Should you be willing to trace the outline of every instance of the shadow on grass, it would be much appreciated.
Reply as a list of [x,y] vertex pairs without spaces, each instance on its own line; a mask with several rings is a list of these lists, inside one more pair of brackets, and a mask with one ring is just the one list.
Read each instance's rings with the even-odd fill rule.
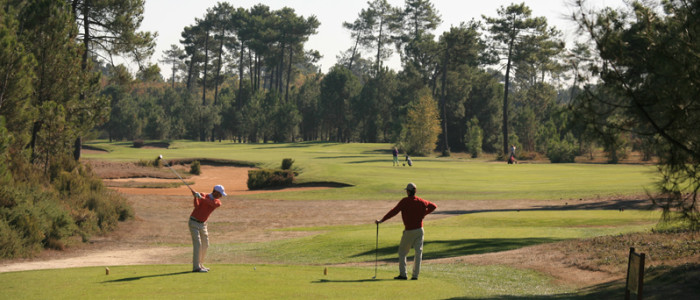
[[321,279],[316,281],[312,281],[311,283],[354,283],[371,282],[392,281],[394,280],[392,279],[368,279],[348,280],[335,280],[325,279]]
[[563,205],[555,205],[537,206],[525,209],[496,209],[474,210],[458,210],[436,211],[432,214],[454,215],[458,215],[489,212],[537,211],[574,210],[621,210],[628,209],[645,210],[651,208],[651,202],[647,199],[636,199],[638,200],[621,199],[601,202],[587,203],[573,200]]
[[383,162],[388,164],[387,165],[393,161],[390,159],[372,159],[370,160],[365,160],[348,162],[348,164],[356,164],[375,163],[379,163]]
[[[423,259],[434,259],[497,252],[511,250],[537,244],[558,242],[564,239],[548,238],[510,238],[506,239],[493,238],[489,239],[472,239],[450,240],[428,240],[424,242],[424,246]],[[397,253],[398,245],[394,246],[379,248],[377,251],[379,256],[385,256]],[[372,249],[367,251],[356,254],[350,257],[374,256],[376,250]]]
[[348,159],[361,158],[365,158],[366,156],[351,155],[347,155],[343,156],[341,155],[339,156],[319,156],[314,158],[317,159]]
[[182,272],[178,272],[163,274],[148,275],[131,277],[106,281],[101,282],[103,283],[127,282],[134,281],[146,278],[165,277],[178,275],[189,274],[193,272],[184,271]]
[[[700,281],[700,264],[687,264],[675,267],[661,267],[649,268],[648,272],[645,276],[643,292],[644,299],[696,299],[700,292],[700,285],[696,284]],[[625,280],[617,280],[584,288],[576,293],[572,293],[551,295],[534,295],[526,296],[504,295],[495,296],[487,298],[459,297],[451,299],[567,299],[585,300],[592,299],[624,299]]]

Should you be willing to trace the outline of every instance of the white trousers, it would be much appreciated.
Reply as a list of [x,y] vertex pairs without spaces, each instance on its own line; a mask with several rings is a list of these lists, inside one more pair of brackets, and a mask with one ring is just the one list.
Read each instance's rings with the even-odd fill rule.
[[201,269],[209,245],[208,232],[206,223],[200,223],[190,219],[189,222],[189,228],[191,233],[193,245],[193,270]]
[[399,257],[399,270],[401,276],[407,277],[406,268],[406,258],[411,248],[415,250],[413,271],[412,278],[418,278],[420,272],[420,268],[422,260],[423,245],[424,239],[424,231],[423,227],[418,229],[410,230],[404,230],[399,247],[398,253]]

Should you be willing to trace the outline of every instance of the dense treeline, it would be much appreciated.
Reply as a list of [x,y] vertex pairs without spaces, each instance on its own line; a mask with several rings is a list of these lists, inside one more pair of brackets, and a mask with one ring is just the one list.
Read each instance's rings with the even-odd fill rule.
[[[110,84],[102,90],[112,103],[111,119],[103,128],[109,139],[164,139],[233,140],[241,142],[278,142],[316,140],[347,142],[394,142],[411,154],[426,154],[435,149],[445,152],[470,150],[475,156],[483,152],[504,153],[514,143],[524,156],[548,152],[552,147],[578,153],[583,148],[574,146],[592,140],[574,131],[574,119],[565,105],[570,101],[563,82],[573,74],[560,32],[548,25],[546,19],[531,17],[531,10],[523,4],[500,9],[496,16],[465,22],[436,37],[434,31],[442,20],[430,1],[407,0],[403,7],[393,7],[383,0],[373,0],[351,21],[343,23],[353,40],[347,51],[339,54],[337,64],[323,75],[315,64],[320,54],[303,46],[319,25],[317,18],[298,16],[292,8],[273,10],[261,4],[245,10],[220,2],[182,31],[181,45],[172,45],[161,60],[173,76],[160,84],[157,75],[144,68],[133,79],[123,66],[103,68]],[[408,132],[407,122],[422,123],[439,119],[440,126],[429,126],[429,139],[417,140],[420,135]],[[419,94],[428,97],[421,105],[435,106],[428,115],[408,116],[421,102]],[[401,55],[402,70],[389,70],[384,63],[394,53]],[[506,67],[505,76],[497,69]]]
[[135,34],[144,1],[112,1],[0,0],[0,257],[30,256],[43,247],[63,249],[71,236],[80,235],[85,242],[91,235],[103,233],[114,229],[118,221],[128,219],[132,213],[125,200],[114,192],[108,191],[89,169],[78,161],[81,139],[109,117],[109,104],[104,97],[99,97],[101,76],[92,66],[97,53],[108,55],[120,53],[147,54],[151,37],[147,34]]
[[[299,17],[290,7],[275,11],[262,4],[246,9],[219,3],[182,32],[181,45],[171,45],[163,60],[173,72],[167,83],[160,83],[155,66],[140,71],[134,81],[122,66],[104,68],[110,83],[102,92],[112,100],[111,121],[103,127],[110,139],[197,139],[205,141],[228,140],[252,143],[321,140],[344,142],[395,142],[405,153],[425,155],[436,149],[446,156],[452,151],[467,151],[475,157],[486,151],[505,157],[513,145],[520,160],[545,155],[551,162],[573,162],[576,156],[591,156],[596,148],[603,148],[610,163],[617,163],[634,150],[643,154],[643,160],[659,159],[663,178],[659,189],[666,195],[656,201],[667,209],[680,208],[697,223],[697,144],[693,139],[697,122],[693,103],[683,102],[697,97],[697,39],[693,39],[697,27],[697,2],[678,0],[664,1],[657,9],[635,2],[620,10],[585,11],[585,0],[574,2],[580,12],[572,15],[587,40],[567,47],[560,31],[549,25],[546,18],[533,16],[526,4],[512,4],[478,20],[468,20],[442,33],[434,32],[442,19],[429,0],[406,0],[402,7],[393,7],[385,0],[370,0],[354,19],[343,23],[353,41],[325,75],[314,65],[320,54],[303,46],[319,25],[315,17]],[[401,70],[391,70],[384,64],[395,52],[401,57]],[[665,51],[655,49],[668,45],[675,47]],[[669,66],[677,66],[681,73],[673,73]],[[673,98],[668,106],[657,105]]]

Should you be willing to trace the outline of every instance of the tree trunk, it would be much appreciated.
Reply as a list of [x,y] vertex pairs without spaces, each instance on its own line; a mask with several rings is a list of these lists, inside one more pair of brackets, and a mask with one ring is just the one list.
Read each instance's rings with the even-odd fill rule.
[[[91,39],[90,32],[90,22],[89,17],[90,13],[89,8],[88,1],[83,1],[83,17],[84,39],[84,52],[82,56],[81,67],[83,74],[87,73],[88,62],[89,56],[89,44]],[[77,162],[80,158],[80,151],[82,147],[82,140],[79,134],[74,143],[74,158]],[[85,101],[86,97],[85,93],[81,91],[79,98],[80,102]]]
[[358,33],[358,36],[352,50],[351,57],[348,65],[348,69],[352,71],[352,67],[357,50],[359,44],[361,39],[361,35],[362,34]]
[[287,79],[285,93],[285,103],[288,103],[289,99],[288,98],[289,92],[289,88],[292,75],[292,67],[293,51],[293,47],[290,47],[289,52],[289,58],[287,74]]
[[218,61],[216,73],[214,80],[215,86],[215,91],[213,103],[215,106],[217,103],[218,94],[218,90],[220,83],[220,78],[222,63],[223,50],[224,40],[224,34],[222,31],[220,41],[218,57]]
[[242,101],[241,96],[243,81],[244,58],[244,51],[245,49],[242,42],[241,45],[241,49],[239,65],[239,85],[237,99],[238,108],[242,108]]
[[449,59],[449,44],[445,49],[445,53],[444,58],[442,76],[442,86],[441,97],[443,116],[442,120],[443,126],[443,134],[444,140],[443,151],[443,155],[448,153],[449,149],[447,125],[446,100],[446,84],[447,70],[447,66]]
[[190,64],[188,70],[188,76],[186,86],[187,91],[190,92],[192,91],[192,84],[191,84],[194,71],[193,73],[193,71],[195,59],[195,55],[193,54],[191,59],[190,60]]
[[505,80],[505,88],[503,104],[503,129],[502,127],[503,135],[503,153],[507,156],[509,149],[508,144],[508,101],[509,85],[509,81],[511,65],[511,60],[514,40],[511,40],[509,47],[509,51],[507,61]]
[[202,106],[206,105],[206,81],[207,77],[208,59],[208,47],[209,33],[208,31],[206,32],[204,48],[205,47],[204,69],[203,72],[202,93]]
[[175,63],[173,63],[172,72],[171,88],[175,89],[174,88],[175,79],[176,71],[176,67]]

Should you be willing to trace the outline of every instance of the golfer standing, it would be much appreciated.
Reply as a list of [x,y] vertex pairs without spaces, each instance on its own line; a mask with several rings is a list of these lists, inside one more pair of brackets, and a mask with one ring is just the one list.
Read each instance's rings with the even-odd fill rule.
[[202,272],[206,273],[210,270],[202,265],[209,245],[207,226],[207,222],[208,218],[213,211],[221,205],[220,197],[226,196],[223,185],[216,185],[213,189],[212,193],[208,194],[201,194],[193,191],[194,201],[194,209],[191,214],[189,220],[189,228],[191,233],[193,244],[193,272]]
[[393,159],[393,166],[399,166],[398,155],[399,153],[397,148],[395,146],[393,150],[392,149]]
[[417,280],[420,272],[424,237],[423,222],[424,217],[434,211],[438,207],[433,203],[415,196],[416,192],[416,185],[413,183],[409,183],[406,188],[407,197],[404,198],[380,220],[375,221],[376,225],[391,218],[401,212],[403,222],[405,227],[398,250],[399,260],[399,276],[393,278],[399,280],[407,280],[406,265],[406,257],[412,247],[415,250],[412,280]]

